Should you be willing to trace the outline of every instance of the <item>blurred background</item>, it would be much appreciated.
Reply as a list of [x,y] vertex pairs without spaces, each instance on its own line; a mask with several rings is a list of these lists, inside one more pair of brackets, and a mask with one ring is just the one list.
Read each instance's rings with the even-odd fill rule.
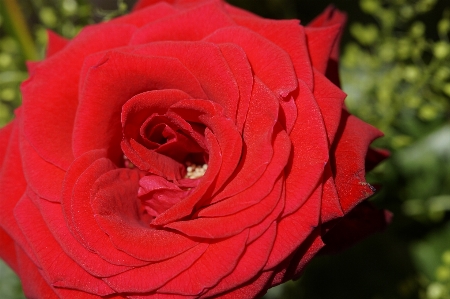
[[[390,159],[377,167],[367,176],[370,184],[382,186],[372,200],[378,207],[388,209],[394,213],[394,219],[387,231],[372,236],[342,253],[331,256],[319,256],[307,267],[303,276],[296,282],[291,281],[270,290],[264,299],[291,298],[319,299],[403,299],[450,299],[450,41],[450,4],[447,0],[315,0],[228,0],[233,4],[265,17],[279,19],[299,19],[306,24],[331,4],[348,13],[348,24],[343,38],[340,63],[342,88],[349,95],[346,101],[349,111],[384,131],[385,137],[376,141],[375,146],[389,149],[392,154]],[[0,0],[0,127],[13,118],[13,111],[20,103],[19,83],[28,77],[24,61],[42,59],[45,49],[47,28],[69,38],[74,37],[85,24],[104,21],[127,12],[134,1],[94,0],[17,0],[18,7],[10,6],[15,1]],[[0,298],[9,299],[23,298],[20,282],[9,268],[0,261]]]

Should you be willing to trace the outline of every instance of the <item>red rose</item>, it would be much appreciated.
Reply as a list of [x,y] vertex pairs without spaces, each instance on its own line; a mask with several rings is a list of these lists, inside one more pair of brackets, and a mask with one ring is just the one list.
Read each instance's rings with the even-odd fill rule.
[[[30,78],[22,85],[23,105],[17,112],[15,120],[0,131],[0,202],[0,255],[21,277],[25,294],[31,298],[201,298],[250,298],[263,294],[270,287],[298,276],[306,263],[323,247],[333,249],[369,233],[384,223],[384,214],[365,204],[356,206],[374,192],[365,181],[366,162],[376,163],[383,153],[367,149],[371,141],[381,135],[379,131],[348,113],[343,106],[345,95],[339,88],[337,71],[338,43],[345,16],[332,7],[305,28],[295,20],[276,21],[264,19],[219,1],[186,0],[162,2],[139,1],[132,13],[112,21],[87,27],[73,40],[67,41],[51,33],[47,57],[42,62],[29,64]],[[348,220],[337,221],[349,213]]]

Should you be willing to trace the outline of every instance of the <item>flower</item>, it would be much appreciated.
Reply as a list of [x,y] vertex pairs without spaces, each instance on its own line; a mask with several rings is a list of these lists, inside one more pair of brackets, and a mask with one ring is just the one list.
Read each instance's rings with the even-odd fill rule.
[[22,84],[23,106],[17,110],[15,120],[0,131],[0,202],[0,255],[21,277],[25,294],[31,298],[205,298],[249,298],[261,295],[270,287],[298,276],[308,261],[321,249],[332,251],[383,227],[387,214],[362,201],[374,192],[365,179],[365,171],[383,158],[384,152],[369,149],[369,144],[382,133],[350,114],[344,109],[345,94],[340,90],[337,71],[338,42],[346,16],[331,7],[305,28],[295,20],[277,21],[264,19],[220,1],[185,0],[161,2],[144,0],[137,3],[133,12],[110,22],[89,26],[70,42],[50,32],[47,57],[41,62],[29,64],[30,78]]

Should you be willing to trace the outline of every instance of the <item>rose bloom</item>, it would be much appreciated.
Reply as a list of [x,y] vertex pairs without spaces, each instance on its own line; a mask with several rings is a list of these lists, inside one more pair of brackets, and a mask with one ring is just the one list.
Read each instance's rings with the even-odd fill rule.
[[21,278],[25,294],[29,298],[167,298],[251,298],[261,296],[271,287],[299,276],[305,266],[318,251],[334,252],[385,226],[389,214],[363,201],[374,193],[364,174],[385,156],[385,152],[369,149],[369,144],[381,134],[378,130],[349,114],[343,104],[346,95],[340,90],[337,70],[338,46],[345,15],[331,7],[304,28],[297,20],[278,21],[265,19],[220,1],[184,0],[163,2],[143,0],[136,5],[133,12],[109,22],[88,26],[70,42],[50,32],[47,55],[43,61],[29,63],[30,78],[22,84],[23,106],[17,110],[15,120],[0,130],[0,255]]

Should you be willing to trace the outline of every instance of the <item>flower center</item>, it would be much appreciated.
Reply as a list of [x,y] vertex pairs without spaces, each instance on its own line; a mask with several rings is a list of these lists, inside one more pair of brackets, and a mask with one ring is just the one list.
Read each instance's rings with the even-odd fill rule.
[[125,156],[127,155],[123,155],[123,164],[125,168],[127,168],[131,169],[135,168],[135,165]]
[[188,161],[187,160],[185,164],[186,166],[186,173],[185,178],[194,179],[200,178],[201,177],[205,174],[208,167],[208,165],[206,164],[198,165]]

